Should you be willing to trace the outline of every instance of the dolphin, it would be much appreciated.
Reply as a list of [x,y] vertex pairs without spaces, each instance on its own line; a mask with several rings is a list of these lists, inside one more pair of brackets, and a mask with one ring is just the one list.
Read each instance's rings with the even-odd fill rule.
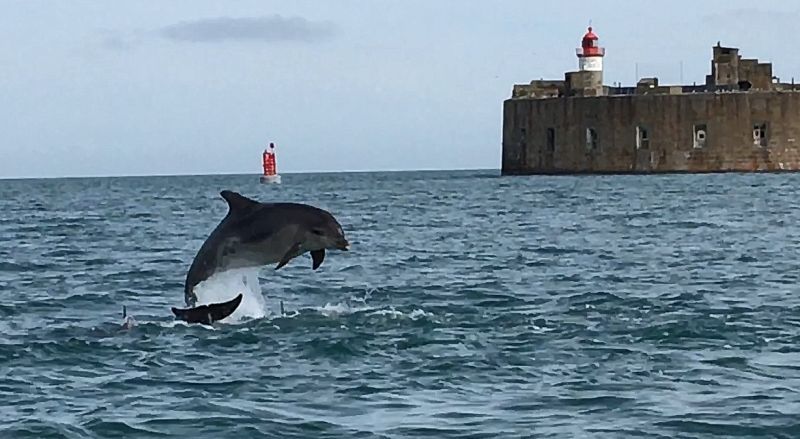
[[312,269],[316,270],[323,262],[326,249],[349,250],[349,244],[339,223],[328,211],[309,205],[297,203],[263,203],[229,190],[224,190],[219,194],[228,203],[228,212],[202,245],[195,257],[187,273],[184,289],[186,305],[192,307],[196,304],[195,286],[217,273],[232,269],[263,266],[277,262],[276,270],[284,266],[291,260],[307,252],[311,255]]

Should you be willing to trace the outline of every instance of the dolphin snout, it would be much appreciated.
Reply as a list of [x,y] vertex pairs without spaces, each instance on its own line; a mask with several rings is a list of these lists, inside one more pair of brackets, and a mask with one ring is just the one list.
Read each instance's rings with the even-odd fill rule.
[[340,238],[336,243],[336,248],[340,250],[347,251],[349,250],[350,246],[349,242],[344,238]]

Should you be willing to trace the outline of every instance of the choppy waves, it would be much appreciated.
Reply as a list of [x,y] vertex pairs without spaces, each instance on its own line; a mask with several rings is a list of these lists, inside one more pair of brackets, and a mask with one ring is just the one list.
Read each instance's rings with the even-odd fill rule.
[[[0,400],[0,437],[215,437],[337,438],[628,437],[795,437],[800,435],[800,306],[800,214],[793,206],[800,175],[748,175],[497,178],[493,173],[286,175],[282,186],[261,185],[248,176],[0,181]],[[182,281],[193,254],[226,210],[218,192],[227,187],[264,200],[300,200],[328,208],[339,217],[354,246],[349,253],[332,252],[316,273],[302,256],[278,272],[268,269],[219,278],[199,289],[201,301],[227,300],[244,291],[247,300],[231,321],[211,327],[172,321],[169,306],[183,306]],[[138,323],[131,331],[120,327],[123,303]]]

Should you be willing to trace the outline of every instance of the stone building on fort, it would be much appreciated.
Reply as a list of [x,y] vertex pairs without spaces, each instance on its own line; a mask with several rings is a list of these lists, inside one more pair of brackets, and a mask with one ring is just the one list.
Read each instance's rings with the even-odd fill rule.
[[710,72],[702,85],[661,85],[657,78],[641,78],[634,88],[603,85],[603,61],[606,50],[598,45],[598,37],[590,26],[577,51],[579,71],[567,72],[563,80],[534,80],[530,84],[514,85],[511,98],[505,101],[503,111],[502,174],[713,172],[739,171],[743,172],[800,170],[800,86],[781,82],[773,76],[771,64],[742,58],[737,48],[714,45]]

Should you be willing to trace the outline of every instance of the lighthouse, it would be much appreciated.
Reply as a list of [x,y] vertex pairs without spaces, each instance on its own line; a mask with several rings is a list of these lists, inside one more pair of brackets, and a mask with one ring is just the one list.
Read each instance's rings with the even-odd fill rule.
[[603,58],[605,54],[605,49],[599,46],[598,37],[593,31],[593,27],[589,26],[581,41],[581,47],[576,49],[579,71],[576,78],[580,78],[579,84],[574,84],[576,88],[583,89],[585,95],[603,95]]

